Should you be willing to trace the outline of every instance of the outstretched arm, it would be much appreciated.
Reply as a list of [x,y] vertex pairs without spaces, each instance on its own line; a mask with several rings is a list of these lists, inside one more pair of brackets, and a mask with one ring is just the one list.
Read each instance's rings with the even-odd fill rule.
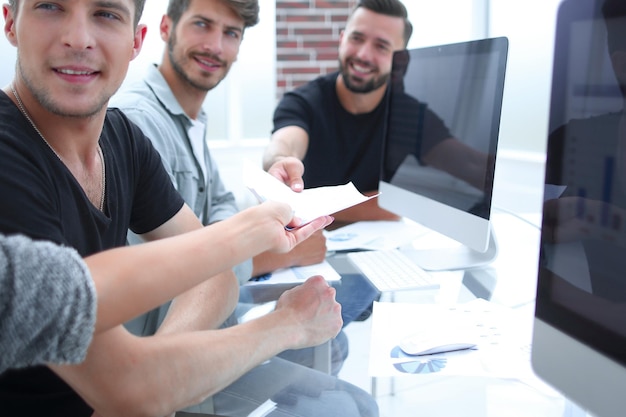
[[53,370],[67,382],[102,416],[165,415],[189,405],[197,403],[227,386],[249,370],[286,349],[296,349],[320,344],[337,334],[342,326],[341,307],[335,300],[335,291],[321,276],[309,278],[304,284],[286,292],[279,299],[274,312],[241,325],[223,329],[144,338],[133,337],[121,325],[94,338],[86,363],[75,366],[50,366]]
[[493,172],[495,164],[495,159],[494,155],[486,154],[475,149],[454,138],[449,138],[444,140],[430,150],[423,158],[424,162],[431,166],[463,180],[479,190],[484,190],[486,177],[488,172]]
[[296,126],[288,126],[275,131],[272,136],[270,143],[265,150],[263,157],[263,168],[271,174],[288,185],[296,192],[302,191],[304,187],[302,176],[304,169],[302,162],[307,152],[309,139],[308,134],[304,129]]
[[243,211],[228,219],[185,234],[157,240],[145,244],[113,249],[90,256],[85,260],[93,276],[98,294],[98,319],[96,330],[101,331],[126,321],[148,310],[201,283],[208,278],[230,268],[243,260],[269,250],[280,253],[289,251],[316,231],[333,222],[331,217],[322,217],[300,228],[288,231],[283,227],[291,222],[292,211],[287,205],[273,202],[268,202]]

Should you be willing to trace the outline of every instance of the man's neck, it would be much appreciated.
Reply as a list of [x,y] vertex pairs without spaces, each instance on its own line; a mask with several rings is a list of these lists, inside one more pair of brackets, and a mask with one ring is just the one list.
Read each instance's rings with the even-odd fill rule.
[[99,113],[89,117],[66,117],[51,112],[42,106],[26,89],[22,88],[17,99],[11,89],[7,87],[4,91],[37,132],[42,141],[46,142],[65,163],[81,163],[92,158],[97,150],[99,140],[101,135],[106,114],[106,106]]
[[341,74],[338,75],[336,83],[336,91],[340,102],[346,111],[352,114],[363,114],[372,112],[380,103],[384,96],[386,88],[386,84],[373,91],[368,93],[354,93],[347,88],[344,82]]
[[177,75],[171,66],[163,63],[157,67],[168,84],[170,89],[185,113],[192,119],[196,120],[201,110],[202,105],[208,92],[202,91],[192,86]]

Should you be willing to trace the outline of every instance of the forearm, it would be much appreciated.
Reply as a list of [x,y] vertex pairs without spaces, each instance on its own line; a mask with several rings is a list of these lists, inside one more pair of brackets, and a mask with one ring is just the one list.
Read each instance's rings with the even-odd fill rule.
[[302,160],[306,154],[308,146],[308,133],[303,129],[297,126],[286,126],[274,132],[269,144],[264,152],[263,159],[263,167],[266,171],[276,162],[287,157],[293,157]]
[[262,160],[263,164],[263,169],[267,171],[274,163],[286,157],[292,156],[297,157],[291,149],[282,141],[272,140],[265,150],[263,156]]
[[198,402],[224,388],[254,367],[284,350],[299,345],[297,338],[301,330],[278,312],[273,312],[259,319],[227,329],[145,338],[134,337],[121,328],[115,328],[96,337],[85,363],[78,366],[52,366],[53,370],[65,380],[102,416],[162,416]]
[[245,217],[236,216],[231,219],[185,234],[144,244],[110,250],[89,257],[85,260],[92,274],[98,294],[98,318],[95,331],[105,330],[130,319],[173,298],[177,295],[224,271],[230,270],[234,265],[263,251],[272,245],[263,236],[262,231]]
[[272,272],[280,268],[292,266],[287,264],[283,258],[281,255],[268,253],[267,252],[258,255],[253,258],[253,264],[252,277],[257,276]]
[[293,249],[287,253],[279,254],[268,252],[264,252],[254,257],[253,262],[253,276],[255,276],[271,272],[279,268],[283,268],[297,266],[313,265],[322,262],[325,258],[327,249],[326,244],[326,239],[322,230],[319,230]]
[[178,333],[200,330],[217,329],[230,315],[234,310],[238,301],[239,285],[235,276],[230,269],[215,276],[186,292],[176,297],[171,304],[164,320],[157,331],[158,335]]

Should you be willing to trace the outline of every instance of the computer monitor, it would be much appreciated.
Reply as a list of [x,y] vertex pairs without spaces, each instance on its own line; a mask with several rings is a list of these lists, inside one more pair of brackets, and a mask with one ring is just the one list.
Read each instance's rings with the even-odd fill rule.
[[421,224],[432,230],[457,241],[459,245],[445,249],[410,251],[409,256],[425,270],[445,270],[464,269],[489,263],[497,256],[497,247],[490,221],[493,185],[508,46],[508,40],[502,37],[399,51],[394,54],[391,79],[387,93],[387,112],[381,171],[379,206]]
[[626,83],[626,3],[622,0],[566,0],[560,5],[557,15],[542,225],[536,306],[532,350],[532,365],[537,374],[587,411],[599,416],[624,416],[626,408],[626,267],[626,122],[624,111],[624,95]]

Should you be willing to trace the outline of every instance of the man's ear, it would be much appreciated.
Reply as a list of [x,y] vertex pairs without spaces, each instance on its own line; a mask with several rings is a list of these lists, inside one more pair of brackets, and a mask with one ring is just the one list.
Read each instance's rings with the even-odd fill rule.
[[17,47],[17,39],[15,31],[15,22],[12,10],[8,4],[3,4],[2,9],[5,22],[4,29],[5,35],[7,39],[12,45]]
[[133,51],[131,57],[131,61],[138,56],[141,50],[146,36],[147,30],[147,26],[144,24],[138,24],[133,40]]
[[173,28],[172,21],[168,15],[163,15],[161,21],[159,28],[160,30],[160,36],[163,41],[167,43],[171,35],[171,31]]

